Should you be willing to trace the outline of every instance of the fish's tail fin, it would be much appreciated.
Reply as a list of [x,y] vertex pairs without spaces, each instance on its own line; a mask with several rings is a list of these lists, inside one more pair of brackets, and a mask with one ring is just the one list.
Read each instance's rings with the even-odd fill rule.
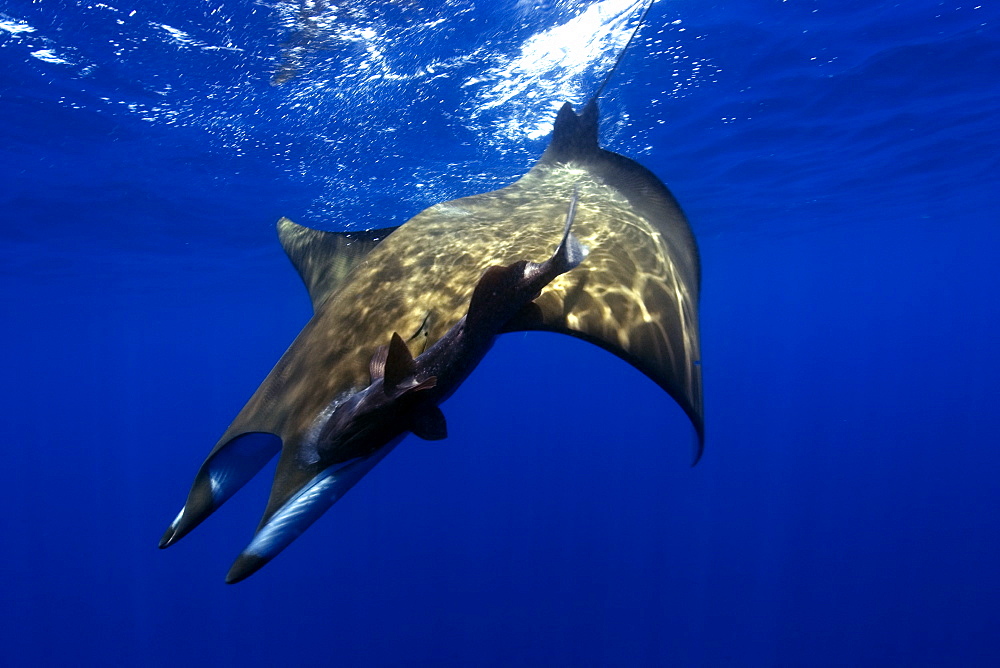
[[466,319],[466,326],[472,329],[491,328],[500,329],[523,307],[538,297],[542,289],[558,276],[575,268],[587,257],[590,250],[571,233],[576,214],[579,195],[575,186],[568,208],[562,238],[552,255],[541,264],[522,259],[508,266],[491,266],[484,273],[474,289]]

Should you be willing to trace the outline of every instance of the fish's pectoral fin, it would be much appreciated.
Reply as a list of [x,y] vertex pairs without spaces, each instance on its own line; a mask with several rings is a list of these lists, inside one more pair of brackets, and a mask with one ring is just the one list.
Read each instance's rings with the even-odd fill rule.
[[[399,438],[383,446],[370,455],[339,463],[322,470],[308,478],[294,493],[289,494],[280,489],[283,464],[287,465],[292,459],[280,461],[275,486],[272,490],[272,501],[279,495],[286,499],[272,512],[269,508],[250,543],[236,559],[226,577],[226,582],[232,584],[247,578],[270,561],[299,536],[393,449]],[[299,469],[298,474],[305,473]]]
[[445,417],[440,408],[435,405],[431,404],[425,407],[422,407],[415,412],[410,429],[412,433],[422,439],[432,441],[445,439],[447,436],[447,425]]
[[388,355],[388,346],[384,345],[377,347],[369,363],[370,381],[373,383],[379,379],[384,377],[385,373],[385,367]]
[[272,433],[250,432],[238,435],[216,447],[199,469],[184,506],[160,540],[159,547],[166,548],[175,543],[198,525],[242,487],[268,463],[281,448],[281,439]]
[[397,228],[393,227],[367,231],[327,232],[301,226],[286,218],[281,218],[277,224],[280,243],[305,284],[315,310],[340,286],[349,272],[366,257],[369,252]]

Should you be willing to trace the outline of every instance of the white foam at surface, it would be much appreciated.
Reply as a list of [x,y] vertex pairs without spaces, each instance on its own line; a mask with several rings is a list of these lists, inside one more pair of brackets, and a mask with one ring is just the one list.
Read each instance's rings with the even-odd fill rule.
[[45,62],[56,64],[72,64],[71,62],[59,57],[52,49],[42,49],[31,52],[30,55]]
[[192,38],[189,34],[181,30],[166,24],[160,23],[153,23],[152,25],[159,28],[167,33],[171,37],[173,41],[181,45],[188,46],[198,46],[200,43]]
[[35,28],[25,22],[4,18],[0,18],[0,29],[13,35],[17,35],[23,33],[31,33],[35,32]]
[[462,84],[466,87],[486,81],[495,82],[477,96],[473,119],[490,109],[510,104],[515,99],[531,100],[539,97],[550,98],[549,113],[535,113],[526,119],[524,114],[513,114],[506,122],[505,133],[512,138],[540,138],[551,132],[551,120],[559,106],[568,99],[580,99],[583,94],[580,77],[597,64],[607,60],[609,66],[630,38],[629,22],[646,4],[645,0],[604,0],[595,3],[567,22],[531,36],[521,46],[519,55],[508,62]]
[[[481,22],[495,13],[467,0],[445,0],[439,8],[403,6],[387,13],[376,6],[321,3],[326,9],[304,21],[298,0],[280,0],[271,7],[260,6],[254,13],[269,14],[287,29],[271,41],[241,30],[223,5],[181,24],[153,8],[118,10],[103,3],[86,6],[87,19],[114,39],[77,42],[67,29],[49,36],[31,17],[0,13],[0,45],[22,49],[24,60],[49,62],[45,76],[62,76],[82,92],[59,97],[58,104],[85,111],[131,116],[165,128],[193,128],[203,131],[209,151],[231,157],[269,155],[294,183],[308,184],[317,194],[304,212],[304,223],[360,228],[387,224],[383,216],[371,213],[371,192],[391,188],[408,212],[476,190],[491,190],[515,179],[538,148],[531,143],[550,134],[557,107],[568,101],[577,105],[591,95],[626,43],[646,2],[642,0],[564,0],[512,3],[501,12],[502,22]],[[643,29],[642,58],[662,58],[674,89],[662,95],[671,98],[710,74],[709,69],[683,56],[682,44],[660,34],[677,32],[676,24],[652,21]],[[435,138],[453,134],[458,143],[441,144],[439,152],[407,153],[399,136],[425,133],[429,122],[442,126]],[[287,83],[269,87],[269,81],[288,53],[298,54]],[[621,112],[604,120],[602,137],[610,140],[627,119]],[[104,80],[109,96],[88,96],[89,80]],[[473,165],[462,146],[476,146],[482,159]],[[487,156],[502,159],[500,168],[483,168]],[[467,32],[465,43],[440,38]],[[439,117],[420,115],[426,109],[441,110]],[[176,52],[184,53],[183,67],[172,60]],[[117,66],[142,62],[151,68]]]

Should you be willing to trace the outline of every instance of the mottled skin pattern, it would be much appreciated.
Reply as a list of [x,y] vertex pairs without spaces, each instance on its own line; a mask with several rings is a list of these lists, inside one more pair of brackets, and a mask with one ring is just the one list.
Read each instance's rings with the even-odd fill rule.
[[[594,342],[632,363],[668,392],[691,418],[699,437],[698,458],[703,432],[697,313],[700,268],[697,250],[686,220],[668,190],[656,177],[632,160],[597,148],[597,106],[592,101],[578,117],[567,105],[560,113],[551,145],[537,165],[517,182],[500,190],[438,204],[421,212],[379,243],[359,240],[356,255],[320,281],[312,278],[325,258],[316,251],[303,260],[289,250],[312,293],[315,314],[226,432],[205,464],[233,438],[247,432],[269,432],[282,438],[281,458],[262,525],[298,490],[324,468],[369,452],[334,452],[317,463],[302,456],[315,420],[333,401],[365,389],[371,382],[368,365],[375,350],[398,331],[416,356],[447,332],[467,312],[472,291],[487,267],[547,256],[560,241],[567,205],[576,186],[579,198],[573,232],[592,252],[578,268],[553,280],[507,329],[561,331]],[[225,499],[194,503],[199,484],[197,479],[181,526],[164,538],[164,547],[189,531]],[[284,220],[278,226],[286,246],[308,247],[307,237],[318,234]]]

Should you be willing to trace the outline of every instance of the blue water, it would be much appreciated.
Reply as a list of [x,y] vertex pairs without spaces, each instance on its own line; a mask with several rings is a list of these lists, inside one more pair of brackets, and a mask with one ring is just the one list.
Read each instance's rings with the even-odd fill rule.
[[[644,163],[670,186],[691,219],[703,256],[702,330],[707,442],[702,463],[688,467],[690,429],[672,401],[641,374],[598,348],[553,334],[507,335],[446,405],[450,436],[437,444],[409,438],[285,553],[246,583],[223,585],[224,572],[252,535],[270,486],[266,472],[175,548],[155,549],[204,456],[310,314],[305,292],[273,236],[278,216],[326,229],[393,226],[437,201],[503,186],[524,171],[545,147],[544,122],[564,94],[579,104],[596,86],[618,41],[570,75],[561,64],[534,75],[509,67],[530,39],[579,15],[584,3],[538,2],[356,3],[318,31],[293,79],[270,85],[282,46],[296,36],[294,3],[0,0],[0,302],[3,306],[0,512],[0,640],[4,665],[267,666],[995,666],[1000,660],[1000,450],[997,446],[1000,208],[1000,6],[986,2],[796,0],[658,1],[604,97],[603,144]],[[505,98],[509,79],[526,85]]]

